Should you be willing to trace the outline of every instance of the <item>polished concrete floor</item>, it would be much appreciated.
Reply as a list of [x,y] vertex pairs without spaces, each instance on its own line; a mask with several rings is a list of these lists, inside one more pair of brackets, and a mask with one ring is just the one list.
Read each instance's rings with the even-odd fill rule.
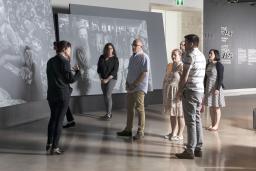
[[[0,171],[104,171],[173,171],[234,170],[256,170],[256,132],[252,128],[252,111],[256,103],[256,95],[250,95],[248,96],[226,97],[227,106],[222,111],[222,118],[219,132],[210,132],[204,129],[204,142],[203,157],[192,160],[184,160],[176,159],[174,154],[183,151],[183,143],[177,143],[162,139],[164,135],[169,132],[169,122],[167,117],[161,115],[161,105],[154,105],[146,107],[146,134],[145,139],[139,142],[135,142],[127,138],[120,138],[116,136],[116,132],[123,129],[126,119],[125,110],[113,111],[113,117],[111,121],[103,121],[99,120],[99,116],[104,113],[98,112],[74,116],[78,126],[63,131],[61,143],[65,151],[64,155],[56,156],[49,156],[45,155],[46,130],[47,126],[48,118],[38,121],[10,128],[0,130]],[[204,127],[208,126],[210,120],[206,113],[202,115]],[[137,119],[133,124],[137,125]],[[186,139],[186,131],[184,134]]]

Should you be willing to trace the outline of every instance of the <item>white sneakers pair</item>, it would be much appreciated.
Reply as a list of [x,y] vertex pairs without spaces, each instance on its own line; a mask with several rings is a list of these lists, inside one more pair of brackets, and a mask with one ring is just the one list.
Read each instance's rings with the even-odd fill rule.
[[183,140],[183,136],[174,136],[171,134],[167,134],[169,135],[166,135],[165,134],[164,139],[169,139],[171,141],[182,141]]

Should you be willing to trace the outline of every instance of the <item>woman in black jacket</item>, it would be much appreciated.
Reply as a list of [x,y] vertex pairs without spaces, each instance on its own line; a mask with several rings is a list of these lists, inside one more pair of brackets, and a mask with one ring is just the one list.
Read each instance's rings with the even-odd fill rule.
[[79,66],[72,67],[75,72],[75,76],[71,71],[71,67],[69,62],[71,55],[71,44],[66,41],[61,41],[57,43],[57,55],[48,60],[46,73],[47,73],[48,88],[47,93],[47,98],[50,108],[51,114],[50,119],[48,125],[48,136],[46,148],[47,154],[58,154],[58,155],[62,153],[62,151],[59,147],[59,140],[61,135],[62,125],[63,120],[68,108],[71,91],[69,84],[75,82],[79,76]]
[[[76,123],[75,122],[74,118],[69,106],[68,107],[66,114],[67,123],[64,125],[63,124],[63,128],[65,128],[74,127]],[[58,54],[57,51],[57,47],[58,43],[56,40],[54,43],[53,41],[53,45],[55,52],[56,50],[56,54]],[[72,91],[72,89],[70,86],[70,90]],[[69,61],[71,60],[70,58]]]
[[117,80],[117,74],[119,66],[119,61],[116,55],[116,51],[113,44],[111,43],[107,43],[104,48],[103,50],[103,54],[99,57],[97,68],[97,71],[99,75],[99,77],[101,81],[101,86],[104,98],[106,109],[106,114],[101,118],[105,120],[110,120],[112,116],[112,92]]
[[221,107],[225,107],[225,101],[223,91],[223,80],[224,66],[221,64],[220,59],[219,51],[212,48],[209,52],[209,61],[206,66],[206,71],[204,83],[205,87],[204,105],[208,106],[210,108],[211,124],[207,129],[211,131],[216,131],[218,130],[221,116]]

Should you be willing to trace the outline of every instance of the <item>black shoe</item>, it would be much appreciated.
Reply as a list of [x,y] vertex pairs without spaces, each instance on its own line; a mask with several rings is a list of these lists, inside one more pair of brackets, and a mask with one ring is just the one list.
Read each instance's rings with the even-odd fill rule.
[[71,121],[71,122],[66,123],[68,124],[63,125],[63,128],[66,128],[75,127],[76,124],[75,121]]
[[62,149],[58,148],[54,148],[52,149],[50,154],[53,155],[61,155],[64,151]]
[[119,136],[123,136],[132,137],[132,133],[133,132],[124,130],[120,132],[117,132],[118,137]]
[[140,140],[144,137],[144,133],[141,133],[137,132],[137,133],[134,137],[133,135],[133,140]]
[[46,151],[47,155],[51,154],[52,146],[52,144],[47,144],[46,147]]
[[194,159],[195,155],[194,157],[194,154],[190,153],[185,150],[183,153],[179,153],[175,154],[176,157],[180,159]]
[[112,116],[112,114],[107,114],[103,116],[102,115],[101,119],[107,121],[111,120]]
[[195,157],[202,157],[202,150],[200,149],[195,149],[194,154]]

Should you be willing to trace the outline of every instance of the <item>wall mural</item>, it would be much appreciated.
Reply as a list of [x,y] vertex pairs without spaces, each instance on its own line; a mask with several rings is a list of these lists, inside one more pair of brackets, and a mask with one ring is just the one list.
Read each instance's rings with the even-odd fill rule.
[[41,99],[46,98],[47,87],[46,68],[46,63],[48,59],[54,55],[54,51],[52,49],[52,44],[55,39],[52,10],[50,0],[0,0],[0,56],[0,107],[8,106]]
[[[82,78],[76,83],[72,85],[74,89],[72,95],[85,95],[102,94],[100,86],[100,81],[97,72],[97,66],[98,58],[102,53],[104,45],[109,42],[113,43],[116,49],[119,60],[119,66],[118,79],[115,87],[114,88],[114,93],[125,93],[125,84],[129,59],[132,53],[131,44],[135,38],[140,38],[144,44],[144,51],[149,55],[147,27],[146,21],[144,20],[125,19],[105,17],[91,16],[75,15],[59,14],[58,16],[59,32],[60,40],[67,40],[71,42],[73,51],[72,65],[78,63],[80,66],[82,74]],[[150,72],[150,82],[149,86],[152,90],[152,77]]]

